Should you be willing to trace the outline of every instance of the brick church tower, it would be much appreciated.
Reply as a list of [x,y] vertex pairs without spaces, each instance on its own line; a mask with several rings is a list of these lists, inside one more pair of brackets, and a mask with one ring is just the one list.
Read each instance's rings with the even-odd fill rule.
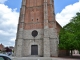
[[21,7],[19,20],[17,34],[15,46],[15,56],[21,57],[34,56],[34,55],[37,56],[49,57],[52,56],[58,56],[58,37],[56,29],[56,24],[54,10],[54,3],[53,5],[54,1],[52,0],[22,0],[22,5]]

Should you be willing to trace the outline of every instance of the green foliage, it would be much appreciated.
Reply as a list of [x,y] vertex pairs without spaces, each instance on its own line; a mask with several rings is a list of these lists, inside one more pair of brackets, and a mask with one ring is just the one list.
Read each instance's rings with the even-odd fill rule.
[[77,15],[71,19],[70,23],[69,23],[61,29],[59,37],[60,41],[59,47],[60,49],[73,50],[75,49],[80,50],[80,13],[79,12],[75,14]]

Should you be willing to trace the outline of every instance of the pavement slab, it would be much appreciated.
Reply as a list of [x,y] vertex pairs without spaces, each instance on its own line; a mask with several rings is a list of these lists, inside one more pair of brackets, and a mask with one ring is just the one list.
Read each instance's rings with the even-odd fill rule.
[[80,59],[68,58],[63,58],[55,57],[57,58],[53,57],[12,57],[11,56],[12,60],[80,60]]

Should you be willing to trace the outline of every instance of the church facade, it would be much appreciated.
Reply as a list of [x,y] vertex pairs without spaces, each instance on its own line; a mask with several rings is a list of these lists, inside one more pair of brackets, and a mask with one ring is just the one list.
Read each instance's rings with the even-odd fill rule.
[[36,56],[50,57],[51,56],[58,56],[58,45],[59,41],[56,27],[56,23],[54,9],[54,0],[22,0],[22,5],[20,11],[19,22],[18,24],[17,35],[15,43],[15,56],[21,57]]

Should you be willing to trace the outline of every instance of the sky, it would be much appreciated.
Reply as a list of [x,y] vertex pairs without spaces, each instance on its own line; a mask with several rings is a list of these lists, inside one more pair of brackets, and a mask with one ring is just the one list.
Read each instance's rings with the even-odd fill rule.
[[[0,43],[1,43],[5,46],[14,46],[15,45],[15,41],[16,37],[17,27],[19,16],[20,9],[21,5],[21,1],[23,0],[0,0]],[[70,18],[71,20],[73,16],[74,17],[76,14],[76,12],[80,12],[80,0],[54,0],[55,13],[56,21],[62,26],[63,26],[70,22]]]

